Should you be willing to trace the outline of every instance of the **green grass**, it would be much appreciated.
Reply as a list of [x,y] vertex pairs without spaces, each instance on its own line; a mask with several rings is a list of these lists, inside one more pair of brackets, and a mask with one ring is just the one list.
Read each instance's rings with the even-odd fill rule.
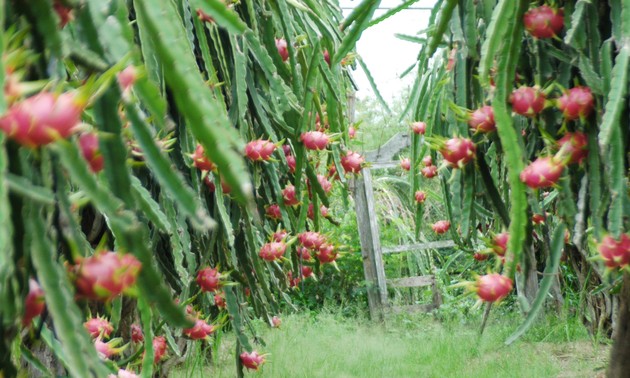
[[[259,372],[248,373],[249,376],[274,377],[476,377],[592,377],[603,371],[607,355],[605,347],[592,344],[579,324],[551,319],[542,322],[530,332],[524,340],[507,347],[502,343],[518,324],[518,320],[491,319],[486,331],[482,337],[477,334],[478,322],[442,324],[426,316],[401,316],[392,320],[385,326],[372,324],[363,320],[349,319],[333,314],[325,313],[310,317],[306,315],[285,316],[280,329],[260,329],[267,346],[255,348],[261,353],[269,353],[267,362]],[[214,363],[201,368],[199,357],[193,357],[171,376],[178,377],[235,377],[233,339],[224,338],[219,348],[219,354]]]

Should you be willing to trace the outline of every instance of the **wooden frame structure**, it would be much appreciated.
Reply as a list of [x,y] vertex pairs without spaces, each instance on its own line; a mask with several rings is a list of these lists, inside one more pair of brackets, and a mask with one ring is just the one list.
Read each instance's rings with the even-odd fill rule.
[[[399,133],[378,149],[365,153],[364,158],[372,165],[362,169],[362,174],[356,179],[354,187],[354,196],[364,269],[364,275],[368,285],[368,299],[371,319],[376,320],[383,320],[385,312],[402,312],[428,311],[441,305],[441,298],[434,275],[420,276],[391,279],[386,279],[383,261],[383,254],[392,253],[401,253],[413,250],[440,249],[453,247],[454,243],[450,240],[398,246],[393,248],[383,249],[380,243],[380,236],[377,216],[374,204],[374,193],[372,183],[372,170],[398,166],[399,162],[393,161],[393,157],[402,150],[410,146],[411,139],[408,133]],[[433,296],[432,303],[425,305],[416,305],[393,307],[389,305],[387,286],[394,287],[415,287],[432,286]]]

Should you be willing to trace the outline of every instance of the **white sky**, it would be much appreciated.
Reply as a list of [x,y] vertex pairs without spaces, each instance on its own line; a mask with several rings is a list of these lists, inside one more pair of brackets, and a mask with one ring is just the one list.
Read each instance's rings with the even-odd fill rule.
[[[383,98],[389,103],[406,87],[410,86],[415,78],[415,72],[410,73],[402,79],[398,78],[409,66],[415,62],[420,49],[419,44],[404,41],[397,38],[393,34],[400,34],[415,35],[428,26],[428,20],[431,10],[410,8],[432,8],[437,0],[419,0],[408,9],[401,11],[382,22],[365,30],[357,44],[357,51],[369,69]],[[357,95],[361,98],[374,95],[369,83],[361,68],[357,64],[357,68],[352,74],[359,87]],[[359,4],[361,0],[339,0],[345,17]],[[401,4],[404,0],[382,0],[379,8],[391,8]],[[376,18],[385,13],[389,9],[377,9],[373,17]]]

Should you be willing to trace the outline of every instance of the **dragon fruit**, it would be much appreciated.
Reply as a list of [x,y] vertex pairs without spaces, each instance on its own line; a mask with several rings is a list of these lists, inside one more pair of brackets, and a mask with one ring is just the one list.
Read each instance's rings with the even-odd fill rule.
[[214,292],[218,290],[222,287],[221,274],[219,273],[217,268],[206,267],[206,268],[200,270],[197,275],[196,281],[203,291],[208,292]]
[[563,156],[570,156],[568,163],[569,164],[581,163],[588,154],[588,143],[587,136],[583,133],[578,131],[576,132],[568,132],[560,139],[557,142],[560,149],[560,154],[559,158],[561,161]]
[[462,167],[475,158],[476,148],[472,140],[465,138],[454,137],[446,141],[441,147],[439,151],[447,162],[453,167],[461,168]]
[[133,343],[140,343],[144,341],[144,335],[140,325],[136,324],[131,324],[130,329],[131,339]]
[[425,122],[417,121],[419,122],[414,122],[411,124],[411,128],[414,133],[420,135],[424,135],[426,131],[426,128],[427,126]]
[[57,95],[49,92],[40,92],[40,93],[12,105],[0,119],[0,129],[10,138],[15,140],[22,145],[33,148],[43,146],[60,139],[68,138],[75,130],[75,126],[80,123],[83,107],[76,98],[74,94],[68,92]]
[[427,166],[421,169],[421,173],[424,177],[428,178],[432,178],[438,175],[438,169],[436,166],[432,165],[431,166]]
[[265,363],[265,359],[264,355],[260,355],[255,351],[250,353],[246,352],[241,353],[239,357],[242,364],[248,369],[256,371]]
[[96,133],[85,133],[80,136],[78,140],[80,149],[83,157],[88,163],[92,172],[96,173],[100,172],[103,168],[104,164],[104,159],[100,152],[99,143],[99,139]]
[[103,338],[109,338],[114,329],[113,325],[106,319],[101,317],[97,317],[95,318],[90,318],[84,323],[84,327],[85,327],[92,338],[102,337]]
[[594,98],[590,89],[590,88],[582,86],[577,86],[570,89],[564,93],[561,97],[557,99],[557,105],[567,120],[574,120],[580,118],[586,118],[591,114],[594,107]]
[[364,162],[364,158],[359,154],[355,152],[351,151],[347,151],[346,154],[341,157],[341,164],[344,169],[345,173],[359,173],[362,168]]
[[246,144],[245,151],[245,156],[249,159],[253,161],[269,161],[272,155],[276,148],[276,146],[272,141],[262,139],[258,139],[250,142]]
[[271,262],[280,259],[284,256],[287,246],[284,242],[271,242],[263,245],[259,251],[259,255],[263,260]]
[[184,329],[183,332],[184,335],[193,340],[205,339],[215,331],[214,326],[207,324],[205,320],[200,319],[196,319],[195,324],[192,328]]
[[478,133],[488,133],[496,130],[496,126],[494,118],[493,108],[490,106],[483,106],[473,112],[469,115],[468,124],[472,130]]
[[449,221],[445,220],[441,220],[436,222],[432,225],[432,227],[433,231],[438,234],[443,234],[447,232],[450,228],[451,225]]
[[25,299],[24,304],[24,314],[22,320],[23,326],[27,326],[31,323],[32,319],[40,315],[44,311],[45,307],[44,293],[39,284],[34,279],[30,278],[29,281],[29,291]]
[[475,287],[477,294],[482,301],[489,302],[494,302],[499,301],[507,296],[510,292],[512,290],[513,284],[511,279],[497,273],[493,273],[478,277]]
[[275,39],[275,43],[278,53],[281,57],[283,62],[287,61],[289,57],[289,53],[287,43],[285,39]]
[[525,28],[533,37],[541,39],[556,37],[564,26],[564,16],[563,9],[554,9],[546,5],[545,5],[531,9],[523,15],[523,21]]
[[310,150],[322,150],[326,149],[330,141],[330,137],[323,132],[319,131],[311,131],[307,132],[303,132],[300,137],[300,139],[306,148]]
[[275,220],[279,220],[282,219],[281,209],[280,208],[278,204],[272,204],[268,206],[267,206],[265,210],[266,215],[270,218]]
[[543,188],[553,186],[560,178],[565,166],[554,158],[552,157],[540,157],[526,167],[524,169],[520,174],[521,181],[531,188]]
[[299,204],[300,202],[296,195],[295,186],[291,184],[288,184],[282,191],[283,198],[285,206],[295,206]]
[[89,299],[108,302],[134,285],[141,268],[141,264],[132,254],[119,254],[115,252],[101,251],[89,257],[81,259],[77,259],[79,263],[73,269],[75,273],[75,285],[79,294]]

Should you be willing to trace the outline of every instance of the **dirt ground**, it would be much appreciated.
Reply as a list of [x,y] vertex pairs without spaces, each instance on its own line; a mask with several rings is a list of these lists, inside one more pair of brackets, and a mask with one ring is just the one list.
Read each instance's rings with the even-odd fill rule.
[[562,373],[558,374],[558,378],[604,378],[610,351],[610,346],[584,341],[579,342],[556,344],[547,343],[545,349],[549,350],[562,368]]

